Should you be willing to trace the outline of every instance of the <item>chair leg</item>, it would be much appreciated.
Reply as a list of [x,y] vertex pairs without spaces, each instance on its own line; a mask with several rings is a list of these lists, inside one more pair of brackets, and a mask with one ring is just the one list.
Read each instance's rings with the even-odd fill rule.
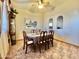
[[41,54],[41,44],[39,44],[39,50]]
[[36,52],[36,48],[35,44],[33,44],[34,52]]
[[49,40],[48,42],[48,50],[49,48]]
[[25,43],[24,41],[23,48],[24,50],[25,48]]
[[46,42],[44,43],[45,49],[46,51]]
[[26,49],[25,54],[27,54],[27,46],[26,44]]
[[53,46],[53,40],[51,40],[52,48]]

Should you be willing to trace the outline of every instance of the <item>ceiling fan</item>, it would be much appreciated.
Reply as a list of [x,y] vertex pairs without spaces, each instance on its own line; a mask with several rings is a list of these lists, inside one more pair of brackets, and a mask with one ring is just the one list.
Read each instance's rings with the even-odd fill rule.
[[[25,8],[27,8],[29,10],[35,11],[36,13],[37,9],[39,11],[43,11],[43,8],[45,12],[45,10],[48,11],[56,9],[55,8],[54,2],[53,4],[52,2],[56,0],[13,0],[16,4],[17,2],[18,7],[20,4],[20,9],[22,5],[23,8],[25,6]],[[27,6],[26,6],[24,5],[29,5]],[[31,7],[27,7],[29,6],[30,6]]]
[[53,5],[49,2],[53,1],[51,0],[52,1],[48,0],[14,0],[15,2],[24,4],[29,3],[37,3],[39,5],[43,5],[44,7],[48,7],[49,5],[49,7]]
[[[55,9],[55,5],[51,2],[55,0],[50,1],[52,0],[34,0],[35,4],[36,2],[38,6],[36,7],[43,10],[44,8],[44,12],[46,10],[50,11]],[[37,5],[32,5],[35,6]]]
[[44,8],[42,7],[46,8],[50,8],[54,9],[56,7],[52,4],[51,4],[49,0],[37,0],[38,4],[39,9],[40,8]]

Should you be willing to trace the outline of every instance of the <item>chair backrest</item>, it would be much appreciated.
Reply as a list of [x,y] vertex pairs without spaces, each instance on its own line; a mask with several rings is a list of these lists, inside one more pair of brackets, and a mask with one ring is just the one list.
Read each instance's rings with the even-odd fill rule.
[[43,31],[41,31],[40,34],[40,41],[42,41],[43,37]]
[[34,29],[32,29],[32,33],[35,33],[37,31]]
[[49,32],[49,38],[53,38],[54,36],[54,31],[52,30],[50,31]]
[[44,35],[47,36],[47,31],[44,31]]
[[40,34],[41,30],[41,29],[38,30]]
[[27,35],[25,31],[23,31],[23,38],[26,43],[27,40]]
[[40,36],[40,38],[43,40],[41,41],[45,41],[45,40],[47,37],[47,31],[41,31]]
[[45,31],[41,31],[40,36],[44,37],[45,35]]

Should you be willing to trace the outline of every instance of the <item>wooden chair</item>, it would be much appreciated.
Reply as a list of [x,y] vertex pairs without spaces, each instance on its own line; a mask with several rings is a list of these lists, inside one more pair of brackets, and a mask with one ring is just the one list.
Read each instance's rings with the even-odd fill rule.
[[53,43],[54,35],[54,31],[52,30],[50,31],[49,32],[49,40],[53,47]]
[[33,46],[34,44],[33,40],[28,40],[28,39],[27,35],[25,31],[23,31],[23,35],[24,43],[23,48],[24,50],[26,46],[26,50],[25,53],[27,53],[27,48],[30,44],[31,45]]
[[46,49],[46,42],[45,38],[46,40],[46,35],[45,31],[42,31],[40,34],[39,40],[38,43],[40,54],[41,52],[41,48],[44,46],[45,51]]
[[48,48],[49,50],[49,43],[50,43],[47,33],[47,31],[45,31],[45,44]]
[[41,32],[40,35],[37,45],[38,45],[40,53],[41,53],[41,47],[43,44],[43,32]]

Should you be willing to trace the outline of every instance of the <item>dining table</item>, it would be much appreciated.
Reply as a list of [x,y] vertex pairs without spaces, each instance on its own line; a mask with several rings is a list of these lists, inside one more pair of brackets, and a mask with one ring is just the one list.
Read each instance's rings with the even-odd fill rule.
[[[40,36],[40,33],[28,33],[27,36],[29,39],[30,41],[32,39],[34,42],[35,45],[40,39],[39,40]],[[49,35],[49,33],[46,34]]]
[[30,41],[32,39],[34,42],[35,45],[38,41],[40,36],[40,34],[32,33],[28,33],[27,36]]

